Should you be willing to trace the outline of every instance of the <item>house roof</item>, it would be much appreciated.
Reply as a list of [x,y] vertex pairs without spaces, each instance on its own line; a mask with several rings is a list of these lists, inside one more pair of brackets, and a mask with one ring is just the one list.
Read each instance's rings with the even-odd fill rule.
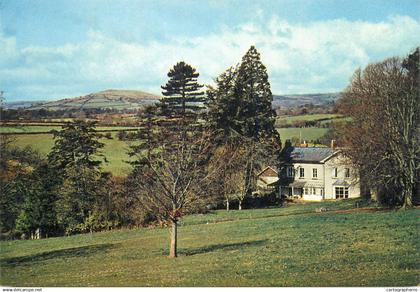
[[277,167],[272,166],[268,166],[266,167],[257,174],[257,176],[259,176],[267,170],[270,169],[274,171],[276,173],[278,173],[278,171]]
[[261,177],[260,180],[262,180],[265,184],[270,185],[272,185],[278,182],[279,180],[279,178],[275,177]]
[[312,147],[290,147],[285,152],[286,156],[290,156],[291,162],[302,162],[323,163],[338,151],[330,148]]
[[299,188],[303,188],[305,186],[306,182],[296,181],[295,181],[285,186]]

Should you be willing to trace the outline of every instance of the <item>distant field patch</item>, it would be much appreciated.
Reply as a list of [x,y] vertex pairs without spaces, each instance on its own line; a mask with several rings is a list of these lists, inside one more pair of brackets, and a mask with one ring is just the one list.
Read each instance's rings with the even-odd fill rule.
[[322,125],[339,122],[349,121],[351,119],[338,114],[304,114],[306,115],[288,116],[278,116],[275,124],[277,128],[299,126],[298,123],[303,124],[306,122],[316,122],[320,123],[316,126]]
[[322,119],[333,119],[338,118],[343,116],[336,114],[305,114],[307,115],[287,116],[279,116],[276,121],[279,123],[283,122],[290,123],[298,121],[314,121]]
[[319,128],[311,127],[309,128],[277,128],[278,133],[279,132],[281,139],[284,143],[287,139],[297,138],[301,138],[303,143],[303,140],[309,141],[313,141],[322,137],[328,130],[328,128]]
[[16,133],[16,134],[23,133],[32,133],[43,132],[47,133],[53,130],[59,130],[62,128],[59,126],[53,126],[47,125],[49,126],[45,126],[35,125],[37,126],[31,125],[26,125],[24,126],[18,125],[16,126],[1,126],[0,128],[0,132],[1,134],[5,134]]

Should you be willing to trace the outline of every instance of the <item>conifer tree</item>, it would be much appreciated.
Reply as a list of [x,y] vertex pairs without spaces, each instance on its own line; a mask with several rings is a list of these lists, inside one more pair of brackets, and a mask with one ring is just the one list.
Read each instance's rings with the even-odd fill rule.
[[90,212],[93,210],[97,194],[100,176],[100,160],[95,160],[95,156],[101,155],[99,150],[105,145],[98,140],[103,136],[95,131],[95,122],[76,121],[63,126],[62,130],[54,133],[54,145],[49,155],[49,163],[53,167],[57,174],[62,180],[59,190],[60,195],[57,201],[57,213],[59,224],[61,224],[66,228],[71,228],[81,223],[88,217]]
[[241,129],[238,129],[244,136],[251,137],[257,140],[263,137],[267,137],[278,136],[274,128],[275,118],[275,112],[272,108],[272,102],[273,98],[268,80],[268,75],[265,67],[260,60],[260,55],[254,46],[251,46],[247,53],[243,56],[242,61],[238,69],[237,78],[235,84],[235,94],[240,100],[238,111],[238,118],[242,121],[241,125]]
[[[216,80],[216,87],[208,90],[209,99],[208,106],[208,121],[207,125],[212,131],[217,133],[216,140],[219,148],[229,149],[234,152],[241,153],[240,157],[246,157],[245,161],[237,164],[235,175],[239,176],[241,183],[236,185],[236,193],[240,195],[238,199],[241,203],[247,195],[251,193],[254,183],[254,176],[256,172],[268,164],[277,164],[277,157],[281,146],[280,137],[274,127],[275,113],[272,107],[272,96],[266,68],[261,62],[259,54],[253,45],[244,56],[240,65],[235,68],[230,68],[219,76]],[[219,153],[231,153],[218,149]]]
[[205,107],[203,107],[204,97],[204,92],[199,90],[204,86],[197,83],[197,78],[199,77],[199,73],[192,66],[181,61],[176,64],[168,73],[167,75],[169,79],[166,85],[162,86],[164,98],[160,99],[160,106],[164,115],[170,118],[180,119],[185,122],[185,120],[197,118],[197,113]]
[[179,62],[168,73],[169,80],[162,88],[164,97],[160,101],[157,108],[150,107],[141,112],[139,116],[141,125],[138,134],[142,141],[136,146],[131,147],[130,155],[138,158],[132,163],[135,167],[131,175],[133,184],[133,190],[137,193],[137,197],[145,209],[163,222],[165,221],[171,225],[171,236],[169,257],[177,257],[177,230],[178,222],[185,213],[203,195],[202,186],[206,171],[205,162],[209,141],[198,120],[200,112],[204,107],[204,94],[199,90],[204,86],[197,83],[198,73],[194,68],[184,62]]
[[272,102],[273,98],[268,80],[268,75],[265,67],[260,60],[260,55],[257,51],[253,45],[244,56],[239,66],[229,68],[216,79],[216,87],[209,89],[207,93],[209,98],[208,105],[208,124],[213,130],[222,129],[225,136],[233,131],[245,137],[254,139],[255,141],[271,139],[279,141],[279,136],[274,127],[275,119],[275,112],[272,108]]
[[237,116],[240,105],[240,100],[235,93],[235,84],[238,72],[238,67],[231,67],[216,78],[216,87],[209,86],[207,93],[208,101],[207,99],[208,114],[207,112],[208,121],[207,125],[216,133],[219,138],[227,137],[232,129],[237,129],[239,117]]

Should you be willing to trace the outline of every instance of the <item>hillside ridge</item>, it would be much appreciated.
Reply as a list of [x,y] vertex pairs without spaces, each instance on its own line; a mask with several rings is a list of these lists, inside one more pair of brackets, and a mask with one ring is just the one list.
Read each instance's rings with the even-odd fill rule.
[[50,110],[73,110],[96,109],[115,109],[119,110],[130,109],[136,109],[142,107],[147,104],[151,104],[159,100],[160,96],[143,91],[137,90],[113,89],[108,89],[101,91],[87,94],[87,95],[50,101],[32,106],[31,106],[26,109],[33,110],[45,109]]

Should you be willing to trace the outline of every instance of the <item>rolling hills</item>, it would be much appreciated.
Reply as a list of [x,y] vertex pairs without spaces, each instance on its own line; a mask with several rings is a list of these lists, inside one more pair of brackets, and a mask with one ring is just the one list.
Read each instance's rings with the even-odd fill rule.
[[147,104],[151,104],[155,102],[160,98],[158,95],[136,90],[122,90],[108,89],[100,92],[88,94],[88,95],[73,98],[59,99],[61,100],[47,102],[28,107],[27,109],[37,110],[42,108],[48,110],[73,110],[96,109],[115,109],[119,110],[139,108]]
[[[8,102],[3,103],[5,107],[11,109],[23,108],[31,110],[37,110],[41,109],[52,110],[66,110],[101,109],[114,109],[119,110],[132,109],[136,109],[148,104],[153,103],[160,99],[160,96],[142,91],[136,90],[124,90],[108,89],[106,90],[77,97],[61,99],[54,101],[30,101]],[[273,108],[281,107],[286,108],[301,106],[306,104],[321,105],[327,105],[335,101],[340,97],[340,93],[321,93],[317,94],[307,94],[285,95],[273,95]]]
[[336,101],[340,98],[340,93],[321,93],[317,94],[306,94],[284,95],[273,95],[273,102],[272,104],[273,108],[283,107],[286,108],[301,106],[306,104],[321,105],[326,105]]

